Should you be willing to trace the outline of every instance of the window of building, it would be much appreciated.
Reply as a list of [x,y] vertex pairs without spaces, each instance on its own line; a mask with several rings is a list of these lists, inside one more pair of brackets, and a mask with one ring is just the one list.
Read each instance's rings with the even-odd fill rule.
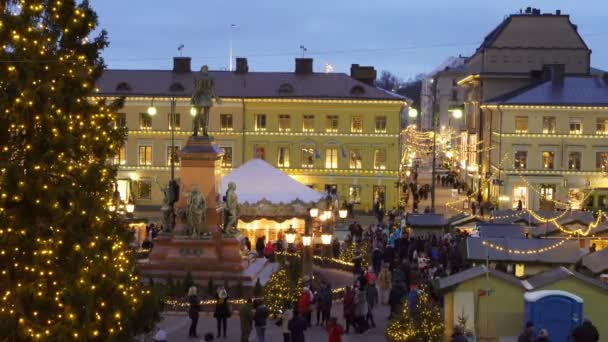
[[361,116],[357,115],[351,117],[351,132],[355,133],[359,133],[363,132],[363,125]]
[[127,127],[126,117],[126,113],[116,113],[116,119],[114,125],[115,128],[122,128]]
[[556,132],[556,118],[552,116],[547,116],[549,117],[543,117],[543,131],[541,131],[545,134],[555,134]]
[[570,118],[569,127],[569,133],[572,134],[582,134],[582,119],[580,118]]
[[457,86],[458,85],[457,80],[458,79],[452,79],[452,86]]
[[180,113],[174,113],[172,121],[172,114],[170,113],[167,114],[168,122],[168,126],[170,130],[172,129],[179,130],[181,125],[181,120]]
[[289,147],[284,146],[278,148],[277,165],[279,167],[286,167],[284,168],[290,167],[290,154]]
[[330,194],[337,194],[337,190],[338,188],[337,184],[325,184],[324,191],[325,189],[325,193]]
[[170,146],[172,145],[167,145],[167,156],[166,154],[167,165],[170,166],[171,164],[171,158],[175,158],[175,165],[179,165],[179,157],[177,153],[180,149],[179,145]]
[[233,163],[233,151],[231,146],[223,146],[222,149],[224,153],[223,157],[222,155],[221,166],[224,167],[228,168],[232,167]]
[[386,197],[385,198],[386,191],[386,187],[383,185],[374,185],[372,189],[373,191],[373,202],[374,204],[378,203],[380,206],[380,210],[384,209]]
[[325,168],[331,169],[335,169],[338,168],[338,148],[334,147],[329,147],[331,148],[326,148],[325,153],[326,155]]
[[607,135],[608,133],[608,118],[597,118],[596,121],[596,134],[600,134]]
[[451,100],[453,101],[457,101],[458,99],[458,91],[455,89],[454,88],[451,92]]
[[608,152],[596,152],[596,169],[606,171],[608,168]]
[[279,131],[284,132],[289,132],[291,129],[291,124],[290,115],[288,114],[282,114],[280,115],[279,116]]
[[303,118],[303,122],[302,131],[305,132],[314,132],[314,115],[304,115]]
[[514,164],[514,168],[519,169],[526,169],[527,167],[527,151],[519,151],[515,152]]
[[253,146],[254,150],[254,158],[259,159],[266,160],[266,151],[265,146],[256,144],[256,145]]
[[362,160],[361,153],[359,149],[351,149],[349,152],[349,164],[351,169],[361,169],[362,167]]
[[542,154],[542,163],[543,169],[553,169],[554,167],[554,159],[555,153],[550,151],[543,151]]
[[152,145],[146,144],[144,145],[139,145],[139,165],[144,166],[152,165]]
[[520,116],[519,116],[515,118],[515,132],[518,133],[528,133],[528,117]]
[[387,120],[386,116],[377,116],[375,119],[375,132],[378,133],[385,133],[386,131],[386,124]]
[[140,113],[139,118],[139,125],[141,130],[151,130],[152,128],[152,117],[147,113]]
[[124,145],[120,147],[113,159],[113,164],[116,165],[126,165],[126,146]]
[[527,203],[528,197],[528,188],[525,186],[517,186],[513,188],[512,204],[512,208],[518,208],[519,204],[520,200],[521,202],[522,208],[526,208],[528,207]]
[[338,132],[338,123],[339,125],[338,116],[336,115],[328,115],[326,118],[326,132],[334,133]]
[[314,166],[315,151],[313,146],[302,146],[301,163],[301,167],[304,168],[313,168]]
[[[232,114],[220,114],[220,131],[223,132],[229,132],[233,131],[233,118]],[[264,126],[265,128],[265,123]]]
[[361,202],[361,185],[350,185],[349,187],[348,202],[354,204],[360,204]]
[[569,152],[568,168],[571,170],[579,170],[581,169],[581,165],[582,153],[580,152]]
[[550,201],[555,200],[555,192],[556,186],[553,184],[541,184],[540,187],[540,196],[541,200],[548,200]]
[[600,195],[599,197],[598,195],[598,207],[602,208],[606,208],[608,204],[608,197],[604,195]]
[[381,170],[387,169],[386,168],[386,149],[375,149],[374,154],[374,169]]
[[267,126],[266,118],[266,114],[256,114],[255,117],[255,130],[258,131],[265,131]]
[[139,199],[143,199],[150,200],[152,197],[152,181],[148,179],[141,179],[134,182],[135,194],[138,200]]

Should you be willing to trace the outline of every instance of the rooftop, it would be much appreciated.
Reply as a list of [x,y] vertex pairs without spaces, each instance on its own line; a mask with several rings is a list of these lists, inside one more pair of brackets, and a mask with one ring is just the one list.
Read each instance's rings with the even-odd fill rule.
[[603,249],[603,250],[585,255],[582,260],[582,265],[588,269],[595,274],[598,274],[608,270],[608,249]]

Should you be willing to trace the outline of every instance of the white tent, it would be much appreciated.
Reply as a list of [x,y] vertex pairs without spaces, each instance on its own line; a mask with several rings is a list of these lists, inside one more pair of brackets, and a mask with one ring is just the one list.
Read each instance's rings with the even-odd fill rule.
[[316,191],[301,183],[261,159],[252,159],[223,177],[221,184],[221,191],[222,195],[226,193],[228,183],[233,182],[236,184],[236,191],[239,203],[252,205],[262,201],[267,201],[273,204],[289,204],[295,202],[312,203],[316,203],[323,198],[324,194]]

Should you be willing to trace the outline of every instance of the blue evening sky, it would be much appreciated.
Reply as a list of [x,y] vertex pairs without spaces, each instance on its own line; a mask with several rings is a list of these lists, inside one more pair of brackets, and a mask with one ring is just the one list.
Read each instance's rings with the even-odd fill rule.
[[104,53],[109,68],[148,69],[167,69],[171,67],[171,57],[178,55],[177,47],[184,43],[183,55],[193,57],[193,69],[207,63],[212,69],[228,68],[231,24],[235,24],[233,31],[234,56],[248,57],[251,71],[293,71],[293,58],[301,55],[300,44],[307,48],[306,56],[315,59],[315,71],[323,71],[325,63],[333,64],[335,71],[348,72],[351,63],[374,66],[379,70],[388,70],[405,79],[433,69],[449,56],[469,55],[489,32],[507,15],[527,6],[538,7],[545,13],[560,9],[571,18],[592,50],[592,66],[608,70],[608,28],[606,21],[608,0],[587,0],[583,1],[561,0],[530,1],[516,0],[428,0],[424,1],[390,0],[363,1],[359,0],[310,0],[302,1],[282,0],[90,0],[100,17],[100,26],[108,31],[111,44]]

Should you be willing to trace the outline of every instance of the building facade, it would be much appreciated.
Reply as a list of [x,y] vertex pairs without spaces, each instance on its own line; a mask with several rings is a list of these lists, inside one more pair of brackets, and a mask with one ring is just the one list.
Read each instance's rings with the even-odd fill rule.
[[494,177],[491,164],[500,164],[501,155],[493,151],[501,148],[493,138],[492,125],[495,121],[489,112],[482,110],[481,106],[487,101],[530,85],[546,80],[551,65],[560,65],[564,75],[589,75],[591,51],[578,33],[576,25],[572,24],[568,15],[564,15],[558,10],[554,13],[542,13],[537,9],[528,8],[525,12],[508,16],[486,37],[481,45],[465,64],[468,74],[457,83],[464,88],[464,108],[465,128],[461,136],[460,158],[464,181],[474,190],[479,189],[485,201],[490,199],[490,180]]
[[[220,101],[211,108],[209,128],[211,134],[224,151],[222,166],[224,174],[253,158],[259,158],[282,170],[297,180],[319,191],[329,190],[337,192],[341,202],[352,202],[356,210],[370,211],[375,197],[384,197],[389,204],[396,200],[400,152],[399,138],[401,113],[407,105],[406,98],[373,87],[376,74],[374,68],[352,65],[350,76],[342,73],[313,73],[313,59],[296,59],[295,72],[249,72],[246,59],[237,59],[236,71],[211,71]],[[189,57],[175,58],[173,70],[107,70],[98,83],[100,97],[126,99],[116,124],[128,128],[128,138],[114,160],[119,169],[119,189],[122,197],[134,199],[138,208],[159,206],[163,198],[160,186],[166,186],[170,177],[172,149],[181,149],[192,132],[192,118],[190,114],[190,96],[194,79],[197,73],[191,70]],[[157,114],[151,117],[146,111],[151,105],[157,109]],[[175,167],[179,171],[179,160]]]

